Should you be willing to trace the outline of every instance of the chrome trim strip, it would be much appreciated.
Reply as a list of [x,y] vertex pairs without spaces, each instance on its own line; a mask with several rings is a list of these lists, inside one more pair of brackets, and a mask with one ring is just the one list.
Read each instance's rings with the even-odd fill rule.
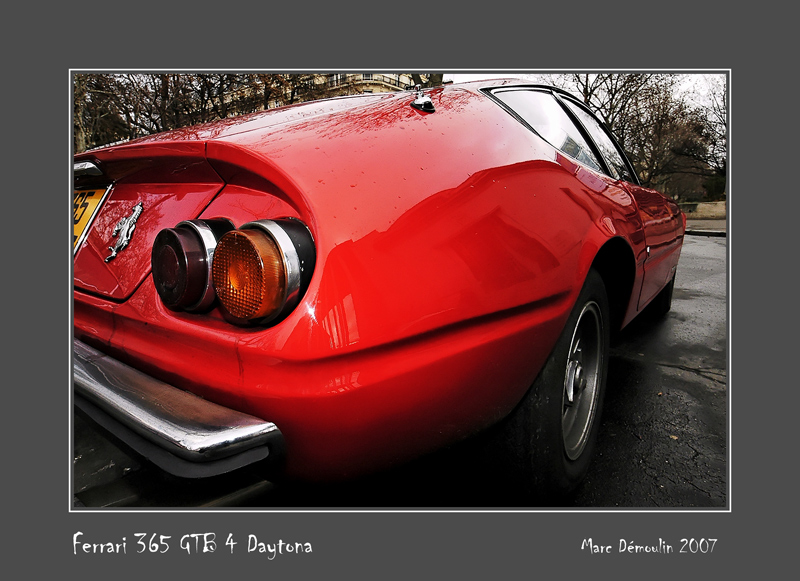
[[74,338],[74,353],[73,368],[75,393],[84,397],[119,422],[147,440],[181,458],[195,462],[212,461],[242,453],[257,447],[269,444],[282,445],[283,436],[275,424],[213,403],[155,379],[98,351]]

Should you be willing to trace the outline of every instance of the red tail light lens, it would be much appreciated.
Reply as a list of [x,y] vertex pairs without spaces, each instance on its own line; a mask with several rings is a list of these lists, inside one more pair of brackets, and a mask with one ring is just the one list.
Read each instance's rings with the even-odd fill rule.
[[159,295],[166,306],[173,309],[181,309],[194,304],[200,299],[204,284],[205,256],[200,241],[186,228],[161,230],[155,239],[151,259],[155,285]]
[[161,230],[155,238],[151,255],[151,261],[154,284],[163,303],[170,309],[177,310],[199,311],[208,309],[213,304],[215,297],[211,283],[210,263],[218,240],[224,233],[233,229],[233,225],[227,220],[222,219],[206,220],[194,220],[180,223],[174,228]]

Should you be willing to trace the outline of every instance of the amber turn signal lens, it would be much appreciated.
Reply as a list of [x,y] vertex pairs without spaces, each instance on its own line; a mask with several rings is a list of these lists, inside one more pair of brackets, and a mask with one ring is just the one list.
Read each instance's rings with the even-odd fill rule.
[[250,320],[258,320],[272,317],[282,309],[287,296],[286,270],[280,250],[269,235],[257,229],[231,231],[220,239],[214,254],[212,269],[213,284],[222,308],[237,319]]

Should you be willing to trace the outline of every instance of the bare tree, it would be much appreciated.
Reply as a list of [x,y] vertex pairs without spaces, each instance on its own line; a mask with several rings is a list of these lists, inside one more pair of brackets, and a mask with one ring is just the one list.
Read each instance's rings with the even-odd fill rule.
[[330,94],[325,84],[318,82],[319,78],[318,74],[297,74],[293,75],[286,75],[288,90],[284,103],[288,104],[319,99],[329,95]]
[[76,152],[110,143],[269,108],[277,104],[283,105],[320,98],[326,95],[328,88],[324,82],[319,82],[319,76],[311,74],[160,74],[76,74],[73,83],[74,107],[74,146]]
[[[726,119],[725,107],[717,105],[716,109],[705,109],[690,101],[684,88],[687,80],[686,75],[668,74],[581,74],[538,75],[535,80],[562,88],[579,98],[596,113],[615,135],[635,166],[644,184],[662,189],[665,193],[678,197],[693,198],[705,196],[704,187],[711,198],[718,194],[719,188],[709,189],[710,179],[724,172],[726,153],[724,127],[718,119]],[[724,95],[724,89],[711,92]]]
[[626,112],[626,125],[623,139],[635,161],[639,175],[645,185],[664,188],[667,184],[669,176],[678,172],[689,173],[702,172],[702,168],[695,168],[686,153],[703,150],[705,146],[702,140],[702,129],[692,112],[683,101],[675,98],[671,83],[656,86],[638,96],[635,101],[635,107]]
[[700,75],[694,84],[693,92],[689,94],[699,115],[699,121],[702,125],[707,147],[703,150],[689,153],[698,163],[706,165],[711,171],[704,184],[710,200],[724,199],[726,188],[727,171],[728,129],[728,104],[727,77],[720,74]]
[[87,140],[88,138],[85,125],[85,115],[87,95],[87,81],[84,75],[77,75],[73,80],[73,148],[75,152],[81,152],[87,150]]
[[711,151],[711,165],[717,169],[725,170],[727,164],[728,106],[728,96],[727,77],[718,76],[706,77],[708,88],[709,102],[707,120],[709,130],[714,144]]
[[410,75],[412,78],[415,85],[420,85],[420,87],[425,88],[433,87],[442,85],[443,81],[443,73],[411,73]]
[[282,100],[289,90],[290,82],[289,76],[284,74],[273,74],[258,73],[241,75],[239,88],[233,96],[236,101],[236,105],[240,113],[248,113],[271,108],[277,103],[282,103]]
[[74,139],[73,145],[76,152],[100,145],[130,138],[130,128],[125,116],[125,103],[114,75],[96,74],[75,74],[73,80],[73,117]]
[[668,87],[674,87],[678,80],[675,75],[663,74],[646,74],[642,73],[620,74],[574,73],[573,74],[537,75],[537,80],[563,89],[578,97],[598,115],[611,131],[621,138],[626,134],[626,127],[631,110],[635,108],[642,97],[648,93]]

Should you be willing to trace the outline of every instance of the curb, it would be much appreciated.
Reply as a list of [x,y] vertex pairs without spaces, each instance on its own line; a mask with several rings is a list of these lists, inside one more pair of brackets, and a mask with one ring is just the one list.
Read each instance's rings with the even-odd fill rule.
[[713,237],[726,237],[728,232],[724,231],[720,231],[700,230],[686,230],[684,234],[688,235],[706,236]]

